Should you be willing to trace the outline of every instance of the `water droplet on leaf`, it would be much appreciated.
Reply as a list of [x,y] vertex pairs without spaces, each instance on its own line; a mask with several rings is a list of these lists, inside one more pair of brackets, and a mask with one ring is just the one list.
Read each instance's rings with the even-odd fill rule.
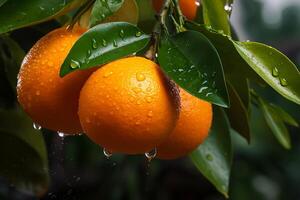
[[286,87],[288,84],[287,80],[284,78],[280,78],[280,84],[284,87]]
[[118,44],[116,40],[113,40],[113,45],[114,47],[118,47]]
[[80,68],[80,63],[79,62],[72,59],[70,63],[70,67],[73,69]]
[[138,37],[140,37],[142,34],[143,33],[139,31],[137,32],[136,32],[135,36]]
[[272,75],[275,77],[278,77],[279,75],[279,71],[275,66],[272,71]]
[[207,153],[206,158],[208,161],[212,161],[213,160],[213,156],[210,154],[208,154]]
[[95,50],[98,46],[97,41],[94,39],[92,39],[92,46]]

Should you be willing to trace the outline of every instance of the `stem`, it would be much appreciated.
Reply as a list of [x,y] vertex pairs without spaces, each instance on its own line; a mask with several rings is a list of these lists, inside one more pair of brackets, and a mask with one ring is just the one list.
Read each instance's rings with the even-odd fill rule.
[[72,30],[74,26],[76,23],[85,12],[89,10],[90,7],[94,4],[95,0],[88,0],[90,1],[86,1],[88,2],[86,3],[80,8],[78,10],[75,14],[71,21],[70,25],[68,26],[68,30]]
[[184,28],[185,19],[184,15],[182,13],[178,0],[174,0],[173,4],[175,7],[176,11],[178,15],[179,21],[179,27],[180,25],[179,29],[182,31],[184,31],[184,30],[183,26]]

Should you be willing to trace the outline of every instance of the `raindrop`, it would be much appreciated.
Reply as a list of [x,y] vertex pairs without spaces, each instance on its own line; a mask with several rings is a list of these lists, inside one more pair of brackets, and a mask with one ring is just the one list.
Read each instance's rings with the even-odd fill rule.
[[200,5],[200,1],[195,1],[196,6],[199,7]]
[[59,137],[64,138],[65,137],[65,133],[58,131],[57,130],[57,135],[58,133]]
[[105,78],[107,78],[113,74],[113,72],[111,71],[106,72],[103,76]]
[[288,83],[286,79],[284,78],[280,78],[280,84],[284,87],[288,85]]
[[33,128],[36,130],[41,130],[42,129],[41,125],[37,124],[38,123],[33,123]]
[[183,72],[185,70],[181,68],[178,69],[179,72]]
[[275,66],[272,70],[272,74],[274,77],[278,77],[279,76],[279,72],[277,68]]
[[207,97],[211,95],[213,95],[213,93],[212,92],[208,92],[205,96]]
[[136,79],[139,81],[144,81],[146,79],[145,75],[141,73],[137,73],[136,75]]
[[80,63],[79,62],[72,59],[70,63],[70,67],[73,69],[80,68]]
[[147,103],[151,103],[152,102],[152,98],[153,97],[150,96],[146,97],[146,99]]
[[92,47],[95,49],[98,47],[97,42],[95,39],[92,39]]
[[208,89],[208,87],[201,87],[198,92],[198,93],[202,93],[204,90]]
[[149,111],[147,115],[150,119],[151,118],[153,117],[153,111]]
[[124,37],[125,33],[123,29],[121,29],[120,34],[119,34],[122,39],[124,39]]
[[105,41],[103,38],[102,42],[102,46],[106,47],[107,45],[106,39]]
[[208,154],[207,153],[206,158],[208,161],[212,161],[213,160],[213,156],[210,154]]
[[104,148],[103,151],[104,156],[108,159],[112,156],[112,152],[111,152],[108,150]]
[[87,57],[90,57],[91,53],[91,50],[88,50],[87,53]]
[[232,5],[230,4],[226,4],[224,7],[225,11],[229,14],[231,13],[232,9]]
[[155,53],[155,57],[158,58],[158,53]]
[[143,33],[139,31],[137,32],[136,32],[135,36],[138,37],[140,37],[142,34]]
[[118,47],[118,44],[116,40],[113,40],[113,45],[114,47]]
[[149,162],[156,157],[157,153],[157,149],[155,147],[154,149],[150,151],[145,153],[145,155]]

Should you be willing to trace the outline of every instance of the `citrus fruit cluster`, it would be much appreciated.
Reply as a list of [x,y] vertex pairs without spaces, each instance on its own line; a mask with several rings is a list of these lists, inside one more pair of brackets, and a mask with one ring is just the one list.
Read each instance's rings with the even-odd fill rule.
[[72,31],[62,28],[52,31],[38,41],[32,48],[25,57],[19,72],[17,90],[19,102],[34,122],[46,128],[67,134],[75,134],[84,132],[90,139],[111,153],[141,154],[156,149],[158,157],[162,159],[174,159],[185,155],[197,147],[207,136],[212,122],[212,108],[211,104],[192,96],[172,83],[163,73],[155,62],[142,57],[133,56],[114,61],[98,68],[87,70],[79,70],[61,78],[59,75],[60,67],[72,46],[85,30],[76,26]]

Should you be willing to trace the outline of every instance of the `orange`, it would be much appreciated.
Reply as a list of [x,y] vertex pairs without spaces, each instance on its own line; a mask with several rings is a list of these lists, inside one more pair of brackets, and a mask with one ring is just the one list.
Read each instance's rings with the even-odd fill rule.
[[63,78],[59,77],[60,68],[69,51],[78,38],[81,36],[84,30],[78,27],[71,31],[69,31],[64,28],[57,29],[49,33],[39,40],[31,49],[24,59],[19,72],[17,90],[19,103],[21,104],[27,114],[31,117],[33,121],[45,128],[70,134],[80,133],[82,130],[77,112],[79,95],[81,88],[90,74],[90,71],[77,71]]
[[157,151],[157,157],[161,159],[175,159],[186,155],[192,151],[200,145],[205,139],[208,135],[211,126],[213,114],[211,104],[205,101],[199,99],[193,96],[186,92],[182,89],[180,89],[181,104],[181,108],[178,121],[174,130],[165,141],[158,146]]
[[150,151],[168,137],[175,125],[178,115],[178,106],[179,98],[177,88],[171,86],[169,82],[158,68],[157,64],[145,58],[139,57],[130,57],[118,60],[103,66],[91,75],[81,90],[79,102],[79,117],[84,131],[93,141],[112,153],[140,154]]
[[[184,15],[188,18],[187,19],[191,20],[195,19],[197,13],[197,9],[200,4],[201,3],[197,0],[179,0],[179,4],[183,14]],[[158,13],[160,11],[163,4],[164,0],[152,0],[153,6]]]

